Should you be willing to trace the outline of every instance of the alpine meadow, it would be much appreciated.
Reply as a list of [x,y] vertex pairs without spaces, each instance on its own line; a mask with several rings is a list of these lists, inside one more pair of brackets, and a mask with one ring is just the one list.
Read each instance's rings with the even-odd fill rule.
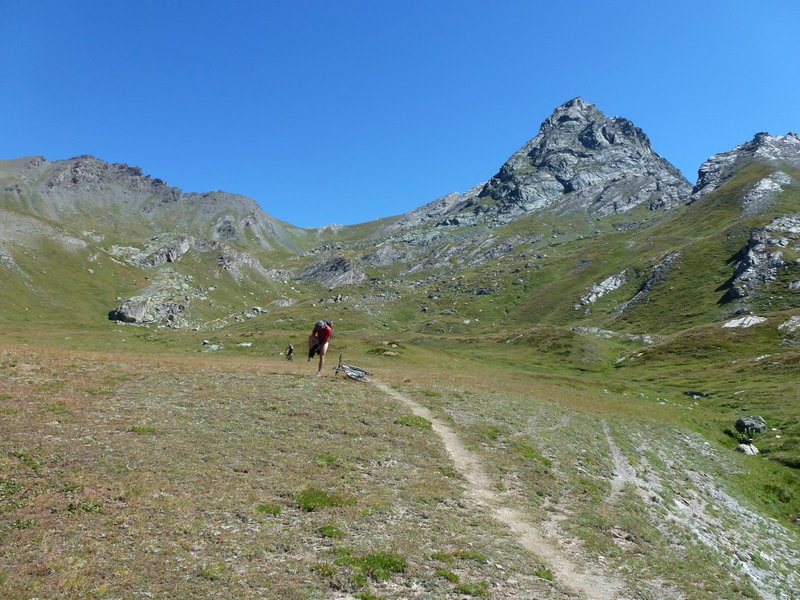
[[[271,217],[250,198],[226,192],[187,193],[134,167],[85,155],[60,161],[28,156],[0,162],[0,596],[7,598],[554,599],[795,599],[800,590],[800,136],[759,134],[701,164],[694,183],[652,149],[648,135],[626,118],[610,116],[577,97],[556,108],[532,139],[506,161],[492,178],[399,215],[359,224],[304,229]],[[306,357],[308,335],[319,318],[333,321],[333,335],[321,378]],[[367,371],[366,377],[348,377],[341,364]]]

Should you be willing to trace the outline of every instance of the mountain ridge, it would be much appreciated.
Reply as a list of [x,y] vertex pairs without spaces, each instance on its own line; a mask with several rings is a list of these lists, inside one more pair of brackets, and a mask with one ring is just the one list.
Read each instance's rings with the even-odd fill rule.
[[[0,583],[27,599],[33,580],[46,595],[60,576],[67,591],[117,592],[136,590],[178,590],[171,574],[154,588],[150,571],[114,567],[150,559],[159,578],[170,560],[187,594],[241,588],[242,564],[265,579],[253,594],[271,593],[274,575],[288,577],[275,596],[347,594],[401,598],[417,594],[574,597],[569,587],[600,596],[780,600],[797,589],[800,507],[800,157],[794,136],[763,136],[707,160],[695,189],[651,149],[645,134],[628,120],[607,117],[587,102],[574,100],[560,107],[492,179],[404,213],[357,225],[301,229],[272,219],[250,199],[224,192],[184,193],[131,167],[82,156],[55,165],[37,157],[0,162],[0,371],[0,421],[9,433],[1,490],[8,499],[0,536],[12,540]],[[336,331],[322,378],[303,355],[311,322],[330,318]],[[384,547],[410,557],[392,582],[371,577],[367,566],[397,555],[375,552]],[[373,372],[381,388],[332,377],[336,356]],[[88,549],[99,568],[87,575],[63,561],[89,537],[102,545]],[[575,586],[572,564],[609,576],[610,587]],[[70,547],[52,559],[40,551],[48,540],[66,540]],[[523,543],[539,531],[559,553],[542,554],[545,543]],[[451,429],[449,455],[435,436]],[[306,510],[304,497],[324,498],[317,510]],[[454,457],[454,440],[470,451]],[[181,544],[149,544],[173,536]]]
[[[540,126],[538,134],[514,153],[489,180],[476,184],[464,193],[452,192],[395,217],[381,217],[378,221],[395,219],[381,231],[388,232],[424,224],[438,218],[436,224],[447,225],[459,224],[465,218],[464,211],[488,212],[481,201],[488,198],[499,201],[503,222],[550,205],[555,200],[595,186],[613,184],[577,203],[579,207],[588,208],[601,216],[614,212],[624,212],[644,202],[652,209],[667,209],[691,198],[696,199],[717,188],[737,167],[749,161],[787,162],[799,166],[800,137],[793,131],[784,136],[773,136],[761,131],[750,141],[712,156],[699,166],[697,183],[691,185],[676,168],[652,150],[648,136],[630,121],[622,117],[608,117],[593,104],[577,96],[559,106]],[[146,213],[160,213],[173,202],[219,204],[265,218],[271,223],[271,233],[295,252],[299,249],[281,229],[316,231],[325,227],[301,228],[274,218],[252,198],[227,191],[186,192],[169,184],[163,179],[144,174],[142,168],[124,163],[110,163],[89,154],[52,161],[39,155],[0,160],[0,180],[18,175],[22,181],[5,182],[2,191],[9,194],[22,194],[22,184],[27,184],[30,192],[41,195],[44,187],[58,192],[44,195],[50,200],[49,212],[39,215],[57,219],[63,211],[75,207],[75,200],[90,193],[106,192],[109,202],[131,202],[131,198],[120,198],[115,186],[126,188],[126,195],[139,191],[152,197],[149,202],[137,207]],[[591,157],[591,150],[621,145],[621,140],[633,143],[624,155],[612,157],[613,171],[630,173],[631,166],[643,169],[632,176],[666,174],[666,181],[644,182],[644,190],[621,192],[614,187],[621,177],[615,172],[608,182],[584,165],[569,164]],[[516,173],[532,169],[540,177],[532,183],[522,181],[531,173]],[[563,135],[564,124],[573,130],[570,135]],[[31,180],[38,170],[44,181]],[[466,216],[468,224],[475,223],[474,217]],[[263,239],[266,250],[270,243]]]
[[[615,268],[601,269],[597,261],[581,257],[580,264],[596,264],[594,281],[584,280],[592,270],[581,267],[572,278],[557,277],[562,282],[574,280],[558,317],[561,321],[596,319],[598,307],[616,301],[604,325],[626,322],[642,298],[650,298],[690,258],[684,248],[665,244],[651,260],[637,255],[647,246],[637,233],[678,218],[687,210],[702,214],[705,198],[718,196],[750,164],[765,165],[764,175],[746,184],[736,218],[767,218],[785,190],[793,188],[798,180],[777,166],[800,165],[799,139],[794,133],[779,138],[758,133],[753,141],[711,158],[700,169],[695,191],[675,167],[652,150],[647,135],[626,118],[606,116],[594,105],[576,97],[556,108],[541,124],[538,134],[507,160],[495,176],[463,193],[452,193],[401,215],[357,225],[303,229],[273,219],[250,198],[225,192],[186,193],[123,163],[107,163],[88,155],[52,162],[36,156],[0,162],[0,186],[3,210],[18,210],[28,219],[43,218],[52,229],[48,237],[75,251],[145,270],[165,270],[148,285],[114,294],[121,302],[104,311],[123,321],[189,327],[220,316],[206,291],[230,276],[231,294],[244,285],[271,302],[299,301],[289,281],[323,289],[363,287],[362,309],[382,296],[371,291],[390,284],[403,297],[428,310],[431,298],[417,298],[418,291],[433,283],[429,296],[440,299],[445,274],[466,273],[475,283],[456,292],[507,299],[509,315],[532,301],[519,296],[520,291],[546,306],[553,302],[542,297],[551,247],[600,247],[604,238],[628,246],[630,257]],[[751,307],[750,301],[794,269],[794,263],[772,249],[769,236],[741,232],[736,251],[749,260],[737,259],[729,280],[715,284],[729,290],[715,311]],[[24,260],[9,241],[3,251],[3,263],[19,278]],[[36,238],[33,221],[17,221],[15,238],[23,238],[25,225]],[[790,227],[782,232],[791,252],[794,236]],[[142,313],[142,306],[153,307],[148,317]],[[580,319],[571,306],[582,306]],[[694,278],[689,285],[703,285]]]
[[80,221],[86,213],[91,217],[95,211],[106,211],[161,232],[183,225],[187,233],[203,233],[212,239],[245,242],[249,238],[265,250],[275,245],[299,251],[292,234],[299,229],[279,221],[267,213],[251,198],[222,191],[186,192],[169,185],[162,179],[145,175],[140,167],[119,163],[108,163],[88,154],[51,162],[40,156],[0,161],[0,188],[4,193],[4,205],[17,207],[39,216],[65,223]]
[[644,202],[650,208],[670,208],[689,196],[689,184],[676,168],[653,151],[648,136],[630,121],[620,117],[609,118],[594,105],[578,97],[561,105],[542,123],[538,134],[511,157],[480,193],[481,198],[492,197],[502,202],[501,212],[513,213],[532,210],[553,204],[556,199],[572,193],[579,198],[572,203],[601,215],[626,211]]

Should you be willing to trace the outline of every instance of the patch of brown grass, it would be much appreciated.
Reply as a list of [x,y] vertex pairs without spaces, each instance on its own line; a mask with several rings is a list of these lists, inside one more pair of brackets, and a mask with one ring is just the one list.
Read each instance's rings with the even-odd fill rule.
[[[538,596],[542,584],[525,574],[532,571],[530,557],[519,555],[510,533],[488,519],[476,506],[463,501],[462,479],[453,473],[447,456],[431,429],[404,426],[396,421],[405,411],[371,386],[331,376],[316,378],[307,363],[195,356],[151,359],[145,356],[23,349],[6,346],[0,349],[0,485],[0,569],[3,597],[129,597],[146,593],[158,597],[210,597],[215,596],[300,598],[371,590],[386,598],[405,597],[420,586],[444,597],[452,592],[452,585],[436,575],[432,553],[473,546],[518,574],[513,585],[498,580],[497,586]],[[336,561],[343,551],[355,557],[387,552],[406,560],[408,567],[385,581],[363,580],[363,573],[346,561]],[[295,502],[299,493],[311,487],[353,500],[307,512]],[[488,564],[462,564],[459,573],[472,580],[491,580],[497,569]],[[331,523],[345,534],[336,538],[320,534]],[[313,569],[323,563],[331,565],[332,573]]]

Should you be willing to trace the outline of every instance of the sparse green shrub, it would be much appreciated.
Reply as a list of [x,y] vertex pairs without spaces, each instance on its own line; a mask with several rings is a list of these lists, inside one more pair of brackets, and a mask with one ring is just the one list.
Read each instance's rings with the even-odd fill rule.
[[441,552],[436,552],[431,555],[432,559],[447,563],[448,564],[454,562],[453,556],[447,553]]
[[397,418],[394,422],[401,425],[426,429],[432,428],[432,423],[426,419],[420,416],[412,414],[407,414]]
[[485,581],[482,581],[478,583],[469,583],[467,582],[461,583],[456,587],[456,591],[461,594],[477,597],[490,597],[489,583]]
[[366,575],[363,571],[358,570],[350,576],[350,581],[353,586],[357,588],[362,588],[366,587],[368,583],[368,579]]
[[371,590],[367,590],[357,593],[354,597],[360,600],[380,600],[384,597],[374,594]]
[[434,573],[436,576],[441,577],[453,583],[459,583],[460,577],[456,574],[449,570],[442,568],[437,568]]
[[765,570],[770,568],[770,562],[764,558],[760,552],[753,552],[750,556],[753,563],[757,567]]
[[491,441],[496,441],[507,432],[505,429],[501,427],[493,425],[485,426],[481,431],[481,435],[487,438]]
[[282,507],[275,503],[267,502],[257,504],[256,509],[257,513],[273,516],[279,516],[282,511]]
[[217,581],[223,579],[225,572],[225,566],[219,563],[214,563],[210,564],[204,565],[199,570],[198,576],[209,581]]
[[27,451],[25,450],[18,450],[10,452],[12,456],[18,459],[26,466],[32,469],[36,475],[40,475],[42,467],[41,462]]
[[134,433],[137,435],[153,435],[155,432],[155,427],[148,425],[133,425],[128,431]]
[[552,571],[547,568],[543,567],[539,567],[534,570],[534,574],[539,577],[545,579],[549,581],[554,581],[555,577]]
[[99,503],[81,500],[77,502],[70,502],[67,507],[67,511],[73,514],[80,513],[99,513],[101,509]]
[[334,464],[336,463],[336,457],[330,454],[320,454],[315,457],[315,461],[318,465],[322,466]]
[[333,551],[338,555],[335,564],[349,566],[357,571],[351,579],[356,585],[365,586],[367,577],[377,581],[390,579],[393,574],[404,572],[407,568],[407,561],[400,554],[389,552],[375,552],[361,556],[356,556],[351,548],[338,548]]
[[393,574],[404,572],[407,568],[407,561],[399,554],[388,552],[376,552],[363,556],[357,563],[362,570],[374,580],[383,580],[390,579]]
[[10,524],[8,528],[15,529],[28,529],[34,527],[38,522],[34,519],[17,519]]
[[792,497],[791,493],[789,492],[782,486],[773,484],[765,484],[764,489],[765,495],[771,500],[781,502],[779,503],[787,504],[791,501]]
[[48,412],[57,415],[67,414],[68,410],[64,405],[60,403],[46,405],[45,410]]
[[752,440],[754,440],[758,432],[757,430],[751,427],[745,427],[739,434],[739,439],[740,443],[746,443]]
[[319,533],[322,537],[336,539],[341,539],[345,537],[345,533],[340,529],[332,525],[324,525],[319,528]]
[[309,512],[322,508],[355,505],[355,498],[347,497],[315,488],[308,488],[297,495],[296,502],[302,510]]
[[588,477],[583,476],[578,479],[580,492],[587,495],[591,498],[600,501],[605,496],[605,492],[596,481]]
[[531,446],[522,442],[514,442],[514,448],[525,458],[532,459],[537,461],[547,467],[552,467],[552,461],[544,456]]
[[486,556],[474,550],[462,550],[456,551],[451,554],[458,559],[467,560],[473,560],[477,562],[484,563],[488,562]]
[[422,390],[421,394],[427,397],[433,397],[438,398],[443,396],[442,392],[441,392],[437,390]]
[[462,479],[463,477],[461,473],[456,469],[448,465],[438,466],[439,471],[445,476],[449,478],[456,479]]
[[337,576],[337,571],[335,566],[326,562],[318,563],[312,566],[311,570],[316,573],[325,578],[332,579]]
[[735,431],[730,428],[726,428],[723,432],[725,435],[729,437],[738,441],[740,439],[740,435],[738,431]]
[[0,498],[4,498],[9,497],[15,494],[22,489],[23,485],[15,480],[7,479],[0,478]]

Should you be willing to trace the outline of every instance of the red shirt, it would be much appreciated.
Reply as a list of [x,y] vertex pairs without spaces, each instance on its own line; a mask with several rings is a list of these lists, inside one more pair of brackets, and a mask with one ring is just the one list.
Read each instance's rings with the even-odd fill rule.
[[313,333],[318,337],[319,344],[323,344],[329,341],[332,337],[332,328],[326,324],[324,328],[319,328],[315,326]]

